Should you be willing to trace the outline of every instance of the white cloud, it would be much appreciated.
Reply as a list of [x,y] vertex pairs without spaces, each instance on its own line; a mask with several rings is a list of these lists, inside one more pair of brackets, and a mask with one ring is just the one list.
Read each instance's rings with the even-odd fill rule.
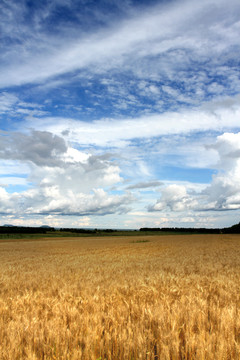
[[[27,44],[23,42],[23,38],[28,30],[22,31],[22,45],[14,45],[12,50],[5,55],[5,63],[0,75],[0,82],[3,87],[31,82],[40,82],[54,76],[90,67],[93,72],[103,72],[121,67],[141,73],[144,71],[140,59],[159,56],[166,53],[166,58],[161,60],[161,69],[169,71],[169,65],[173,67],[173,59],[171,55],[174,51],[174,62],[180,64],[187,60],[185,50],[195,53],[195,56],[207,56],[223,52],[238,45],[239,25],[237,15],[239,8],[239,3],[235,0],[230,0],[227,5],[224,0],[214,1],[215,0],[198,2],[187,1],[175,2],[167,6],[158,5],[142,14],[138,12],[135,16],[104,30],[84,38],[82,33],[78,39],[72,31],[72,40],[65,28],[56,38],[49,37],[39,28],[37,35],[29,34]],[[220,23],[218,18],[223,19]]]
[[[125,223],[126,227],[131,228],[156,227],[159,228],[184,227],[195,227],[199,228],[204,227],[223,227],[223,219],[221,217],[220,221],[215,215],[208,213],[207,218],[205,213],[196,212],[189,210],[183,213],[170,211],[160,212],[130,212],[128,215],[128,219]],[[226,218],[224,220],[226,223]]]
[[18,97],[16,95],[5,92],[2,92],[0,95],[0,114],[4,113],[12,109],[14,106],[18,101]]
[[166,187],[161,191],[161,198],[157,201],[155,205],[149,207],[149,211],[160,211],[164,210],[179,211],[185,211],[190,209],[194,209],[198,204],[197,199],[196,201],[193,197],[188,194],[187,194],[186,186],[173,184]]
[[219,169],[228,170],[238,172],[240,167],[240,133],[225,133],[222,135],[218,136],[216,143],[207,147],[207,149],[212,149],[216,151],[218,153],[219,159],[218,165]]
[[17,197],[18,197],[16,193],[11,195],[9,194],[8,193],[5,188],[0,186],[0,214],[6,214],[14,212],[15,200],[16,202]]
[[22,101],[21,100],[16,94],[9,92],[5,91],[1,93],[0,94],[0,116],[7,116],[7,122],[5,119],[5,124],[8,128],[10,122],[11,124],[13,119],[17,119],[18,121],[29,117],[30,119],[34,116],[39,117],[48,115],[48,111],[41,110],[42,107],[43,106],[35,103],[29,103]]
[[161,198],[153,205],[149,206],[149,211],[168,211],[169,209],[172,211],[184,211],[188,210],[199,211],[223,211],[240,209],[240,133],[225,133],[224,135],[218,136],[216,142],[210,147],[218,152],[219,160],[217,166],[219,170],[217,174],[213,175],[211,184],[200,191],[196,192],[190,192],[186,185],[173,184],[165,186],[161,191]]
[[[240,106],[239,99],[231,106],[214,107],[207,109],[205,105],[196,109],[183,109],[178,112],[166,112],[162,114],[153,114],[136,118],[114,119],[104,119],[96,120],[91,123],[87,123],[80,120],[76,120],[67,118],[44,118],[38,121],[35,125],[38,130],[46,129],[50,132],[60,135],[66,133],[66,139],[84,145],[89,145],[123,147],[132,139],[141,138],[148,138],[165,135],[177,134],[181,134],[200,131],[222,131],[234,128],[239,128]],[[31,121],[26,121],[25,126],[31,127]]]
[[[129,209],[129,205],[131,201],[131,197],[127,195],[121,196],[116,195],[112,196],[108,194],[102,189],[93,189],[93,194],[75,193],[69,189],[66,194],[61,195],[56,187],[54,189],[50,188],[45,189],[45,195],[48,199],[47,204],[35,209],[35,212],[42,214],[47,213],[51,213],[61,215],[102,215],[114,213],[126,213]],[[33,212],[32,207],[29,211]]]
[[[17,134],[19,142],[8,141],[9,147],[2,146],[1,157],[6,157],[12,160],[16,159],[25,163],[30,163],[30,173],[26,181],[32,182],[32,187],[27,190],[20,193],[8,194],[4,188],[0,187],[1,205],[0,212],[8,214],[24,214],[83,215],[93,214],[98,215],[104,215],[110,213],[123,213],[129,211],[129,206],[133,199],[130,193],[118,195],[111,194],[107,189],[112,186],[122,181],[120,174],[120,168],[107,154],[96,156],[85,153],[66,145],[63,139],[48,132],[33,131],[28,134]],[[16,134],[12,134],[10,139],[16,139]],[[16,176],[14,182],[19,183]]]
[[203,194],[207,195],[210,203],[212,203],[215,210],[232,210],[240,208],[240,133],[235,134],[233,133],[225,133],[217,138],[216,143],[211,147],[217,151],[219,158],[218,166],[219,170],[218,174],[214,176],[211,185],[207,187]]
[[[32,182],[34,187],[23,192],[10,194],[4,188],[0,186],[0,213],[7,215],[23,216],[22,223],[26,222],[26,218],[42,216],[41,224],[58,224],[60,216],[66,215],[74,217],[71,221],[65,221],[67,226],[75,226],[77,216],[86,217],[82,224],[91,224],[88,220],[93,215],[122,214],[130,211],[130,207],[135,201],[135,210],[129,213],[128,222],[124,225],[134,228],[148,226],[162,227],[179,226],[216,226],[217,216],[214,212],[240,209],[240,134],[226,133],[218,137],[209,150],[217,152],[219,159],[217,166],[218,172],[213,178],[209,186],[184,182],[172,183],[166,180],[164,186],[158,181],[148,181],[136,183],[134,188],[145,189],[161,185],[158,189],[160,197],[155,203],[148,208],[150,212],[143,211],[143,207],[148,198],[153,199],[156,195],[151,194],[135,200],[130,193],[116,195],[109,192],[108,187],[121,183],[120,166],[110,159],[109,155],[96,156],[79,151],[68,146],[67,151],[62,154],[61,162],[66,165],[50,167],[45,165],[31,166],[31,174],[27,180]],[[180,220],[175,214],[182,214]],[[206,221],[206,209],[209,214]],[[52,217],[46,222],[48,216]]]

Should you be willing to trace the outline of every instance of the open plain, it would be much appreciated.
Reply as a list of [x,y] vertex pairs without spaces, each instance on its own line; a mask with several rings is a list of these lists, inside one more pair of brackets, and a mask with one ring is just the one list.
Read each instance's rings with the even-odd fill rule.
[[240,235],[203,235],[145,236],[133,237],[101,237],[22,239],[0,240],[0,360],[42,359],[122,360],[152,359],[165,360],[186,359],[207,360],[240,359]]

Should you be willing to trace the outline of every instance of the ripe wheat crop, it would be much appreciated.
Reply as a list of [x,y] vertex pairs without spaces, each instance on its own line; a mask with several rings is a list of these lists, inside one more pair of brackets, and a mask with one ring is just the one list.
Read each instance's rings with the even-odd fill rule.
[[170,360],[181,359],[210,360],[240,359],[240,235],[189,235],[187,236],[146,236],[138,237],[136,242],[126,237],[90,238],[19,240],[0,241],[0,360],[40,359],[45,360],[82,360],[126,360]]

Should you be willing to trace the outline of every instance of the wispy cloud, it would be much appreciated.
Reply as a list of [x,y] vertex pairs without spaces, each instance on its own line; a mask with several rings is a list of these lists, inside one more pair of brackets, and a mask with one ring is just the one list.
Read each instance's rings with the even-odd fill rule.
[[[101,119],[88,123],[78,120],[66,118],[55,117],[51,118],[45,117],[35,125],[37,129],[41,130],[46,129],[51,132],[61,134],[67,130],[68,139],[83,145],[112,146],[121,146],[126,144],[130,140],[136,138],[149,138],[157,136],[195,132],[203,131],[223,131],[227,129],[238,128],[239,124],[240,105],[237,97],[234,104],[225,107],[224,105],[214,108],[214,104],[208,104],[209,110],[206,105],[197,109],[183,109],[177,112],[166,112],[162,114],[151,114],[137,118],[119,119]],[[27,121],[24,125],[30,128],[32,126],[31,121]],[[223,104],[225,99],[223,98]]]
[[[103,73],[119,69],[134,72],[141,77],[146,70],[145,62],[152,65],[147,67],[147,77],[164,74],[169,78],[177,71],[186,70],[192,62],[198,64],[207,59],[216,66],[227,62],[233,52],[239,51],[239,44],[238,40],[239,30],[238,13],[239,5],[235,0],[231,0],[231,4],[226,5],[224,0],[216,2],[203,1],[199,4],[188,1],[174,3],[164,7],[158,6],[142,14],[139,11],[126,20],[122,20],[117,24],[106,26],[104,30],[89,34],[84,34],[84,29],[79,33],[72,33],[72,29],[65,25],[65,29],[58,35],[47,37],[44,21],[35,36],[30,29],[20,23],[20,43],[12,44],[10,53],[6,52],[0,78],[0,84],[4,87],[32,82],[41,82],[51,77],[87,68],[90,72]],[[13,14],[17,9],[13,7],[7,11]],[[17,34],[12,36],[14,41],[18,38]],[[217,54],[223,54],[224,58],[218,58]],[[26,9],[21,9],[22,18]],[[23,39],[27,32],[27,42]],[[16,51],[19,55],[16,61]]]

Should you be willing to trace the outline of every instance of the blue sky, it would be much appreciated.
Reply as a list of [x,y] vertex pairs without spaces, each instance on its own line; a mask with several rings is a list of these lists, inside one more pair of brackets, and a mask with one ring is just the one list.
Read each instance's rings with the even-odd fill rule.
[[31,225],[36,226],[46,224],[54,226],[125,228],[185,226],[198,227],[225,227],[240,221],[240,45],[240,4],[238,0],[168,1],[105,0],[95,1],[77,0],[29,1],[3,0],[0,5],[0,24],[1,28],[0,57],[0,224]]

